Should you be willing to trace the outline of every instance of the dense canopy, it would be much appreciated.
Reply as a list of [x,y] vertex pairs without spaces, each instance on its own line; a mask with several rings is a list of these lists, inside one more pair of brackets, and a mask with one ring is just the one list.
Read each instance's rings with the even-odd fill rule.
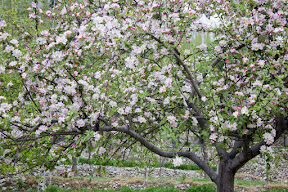
[[[59,160],[68,158],[84,150],[91,150],[96,157],[112,151],[109,146],[116,143],[128,146],[138,141],[147,148],[158,155],[172,158],[187,157],[200,166],[217,185],[219,191],[233,191],[234,176],[237,170],[261,152],[269,155],[271,150],[270,146],[287,130],[287,110],[288,88],[287,19],[288,15],[287,0],[211,0],[205,1],[183,0],[147,1],[112,0],[65,2],[59,0],[54,8],[43,10],[34,2],[28,9],[30,21],[25,24],[15,23],[12,27],[10,21],[0,20],[0,47],[1,51],[0,76],[1,80],[0,113],[0,153],[1,173],[6,174],[25,171],[33,167],[42,166],[49,169],[53,168]],[[219,163],[219,170],[217,174],[209,166],[207,154],[202,158],[197,156],[192,150],[186,152],[180,149],[186,143],[178,141],[179,136],[195,137],[199,139],[205,153],[207,144],[216,148]],[[195,44],[195,33],[213,32],[215,40],[205,44]],[[171,152],[163,150],[168,143],[168,138],[178,142],[176,151]],[[207,22],[209,17],[218,23]],[[17,97],[8,95],[12,91]],[[13,35],[13,29],[20,33]]]

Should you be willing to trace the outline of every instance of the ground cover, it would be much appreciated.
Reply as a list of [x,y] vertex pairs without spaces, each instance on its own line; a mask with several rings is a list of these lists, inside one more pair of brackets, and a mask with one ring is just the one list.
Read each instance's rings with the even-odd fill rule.
[[[186,191],[191,192],[195,191],[199,192],[203,191],[208,192],[216,191],[216,186],[208,179],[192,179],[188,178],[182,179],[148,178],[144,185],[144,178],[135,177],[127,178],[123,178],[117,177],[113,178],[101,177],[73,177],[69,178],[57,177],[51,177],[51,185],[59,186],[53,191],[53,187],[48,188],[45,192],[93,192],[110,191],[131,192],[141,191],[146,192],[157,192],[157,190],[163,192],[167,191],[171,192]],[[251,181],[235,180],[235,192],[253,192],[257,191],[278,192],[288,192],[288,184],[275,182],[269,183],[266,187],[266,183],[261,181]],[[27,191],[34,192],[37,187],[37,180],[31,176],[27,176],[25,182],[21,184],[21,191],[5,191],[8,192],[22,192]],[[171,186],[175,186],[175,190],[171,188]],[[145,190],[143,189],[148,188]]]

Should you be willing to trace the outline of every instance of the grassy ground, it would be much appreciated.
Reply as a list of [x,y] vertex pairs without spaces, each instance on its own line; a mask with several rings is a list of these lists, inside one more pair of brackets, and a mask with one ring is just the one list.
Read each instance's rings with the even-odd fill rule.
[[[76,177],[68,178],[56,177],[52,177],[51,184],[67,189],[73,189],[74,191],[83,192],[94,191],[97,189],[109,189],[113,188],[119,191],[126,186],[143,186],[144,179],[135,177],[131,178],[121,178],[93,177]],[[215,185],[208,179],[193,179],[187,178],[183,180],[179,179],[169,179],[149,178],[145,183],[145,187],[166,186],[174,186],[179,189],[188,188],[192,186],[201,186],[205,185],[214,186],[213,188],[215,189]],[[235,180],[235,192],[250,192],[270,190],[283,189],[284,192],[288,192],[288,184],[282,183],[269,183],[267,187],[265,182],[259,181],[251,181]],[[26,177],[25,184],[22,184],[22,192],[27,191],[32,188],[37,188],[37,180],[33,177]],[[158,192],[165,192],[164,188]],[[125,188],[127,192],[132,191]],[[173,191],[171,188],[167,191]],[[64,192],[73,192],[71,190]],[[195,191],[201,192],[200,189]],[[175,190],[175,192],[181,191],[179,190]],[[86,188],[86,191],[82,190]],[[155,191],[154,189],[150,192]],[[53,191],[46,191],[49,192],[53,192]],[[95,192],[100,192],[99,190]],[[206,190],[205,192],[210,192]]]

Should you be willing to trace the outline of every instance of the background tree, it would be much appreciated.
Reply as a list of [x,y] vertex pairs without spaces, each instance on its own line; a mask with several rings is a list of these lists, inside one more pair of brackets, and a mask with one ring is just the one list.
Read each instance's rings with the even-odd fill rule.
[[[54,8],[44,12],[34,2],[29,9],[29,17],[34,22],[17,38],[9,35],[5,21],[0,22],[1,59],[0,73],[17,75],[23,86],[17,100],[12,101],[1,95],[0,115],[1,149],[1,174],[16,174],[41,166],[50,169],[62,161],[72,158],[71,155],[83,150],[94,151],[94,155],[101,156],[112,143],[134,144],[138,142],[152,152],[164,157],[175,158],[175,163],[181,163],[181,157],[187,158],[198,164],[217,186],[217,190],[222,192],[233,191],[235,173],[250,160],[262,152],[269,155],[272,145],[287,129],[287,12],[287,4],[286,0],[268,1],[255,1],[239,0],[231,1],[211,0],[204,3],[191,0],[173,1],[110,1],[58,2]],[[167,137],[177,141],[178,136],[187,135],[192,132],[201,142],[211,146],[216,150],[219,164],[217,173],[211,168],[210,164],[190,150],[182,150],[183,143],[177,142],[175,151],[167,151],[162,147],[167,145]],[[191,41],[194,31],[209,31],[216,35],[215,41],[208,45],[203,44],[193,48]],[[213,27],[199,21],[202,14],[219,19],[221,24]],[[51,27],[40,21],[43,15],[53,18],[55,27]]]

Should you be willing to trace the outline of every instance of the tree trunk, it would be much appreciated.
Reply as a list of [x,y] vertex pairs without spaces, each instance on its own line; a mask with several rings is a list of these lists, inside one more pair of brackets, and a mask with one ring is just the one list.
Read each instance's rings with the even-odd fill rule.
[[[206,162],[204,163],[208,163],[208,156],[207,149],[205,141],[201,138],[200,141],[202,151],[203,155],[203,160]],[[208,174],[204,172],[204,176],[205,178],[209,178]]]
[[73,171],[77,171],[77,157],[72,157],[72,169]]
[[219,167],[219,171],[217,181],[217,192],[234,192],[234,182],[235,172],[231,170],[229,160],[225,160],[221,159],[220,162]]
[[288,135],[284,135],[284,147],[287,147],[288,145]]

